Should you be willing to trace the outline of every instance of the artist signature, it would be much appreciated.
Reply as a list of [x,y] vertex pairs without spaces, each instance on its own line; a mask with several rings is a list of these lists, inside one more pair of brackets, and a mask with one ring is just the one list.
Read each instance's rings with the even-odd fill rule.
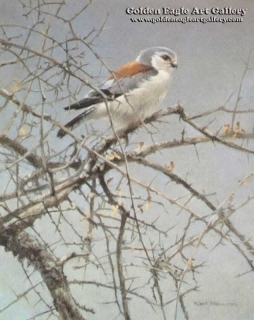
[[225,302],[210,300],[212,301],[194,301],[194,305],[197,306],[201,307],[204,306],[211,306],[218,307],[222,306],[227,307],[238,307],[238,304],[234,302]]

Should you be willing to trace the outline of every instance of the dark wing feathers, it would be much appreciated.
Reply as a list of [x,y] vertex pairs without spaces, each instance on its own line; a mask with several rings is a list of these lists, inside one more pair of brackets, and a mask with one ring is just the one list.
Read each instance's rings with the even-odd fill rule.
[[69,106],[67,106],[63,109],[68,110],[77,110],[89,107],[89,106],[97,104],[101,102],[105,101],[105,97],[104,99],[105,95],[108,101],[112,100],[118,96],[120,95],[115,95],[110,92],[110,91],[106,89],[100,88],[100,91],[104,94],[100,94],[100,92],[96,91],[92,91],[83,99]]
[[[129,64],[125,65],[121,68],[117,70],[109,77],[105,83],[98,88],[101,91],[94,91],[89,92],[85,98],[71,105],[64,108],[66,110],[72,110],[85,109],[85,111],[70,121],[65,125],[66,128],[70,128],[72,129],[78,125],[80,121],[90,113],[94,111],[94,109],[98,103],[104,102],[106,97],[109,102],[124,94],[128,94],[132,90],[138,87],[141,82],[146,80],[158,73],[158,71],[152,67],[146,66],[134,61]],[[60,129],[57,134],[58,137],[61,138],[66,135],[64,130]],[[102,92],[103,94],[99,93]]]
[[[156,75],[159,72],[152,67],[151,67],[140,64],[136,62],[132,62],[128,64],[114,72],[107,80],[107,81],[98,88],[103,94],[98,91],[94,91],[89,92],[87,96],[83,99],[71,105],[64,108],[66,110],[77,110],[85,108],[105,101],[105,95],[108,101],[113,100],[121,95],[126,94],[130,91],[138,87],[140,82],[146,80],[152,76]],[[130,71],[131,67],[134,74],[130,76]]]

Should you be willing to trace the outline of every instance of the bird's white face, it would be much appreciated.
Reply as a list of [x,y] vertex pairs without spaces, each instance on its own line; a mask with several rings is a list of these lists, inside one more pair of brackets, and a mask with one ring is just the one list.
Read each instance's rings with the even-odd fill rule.
[[167,52],[159,52],[154,54],[151,60],[152,65],[155,69],[163,71],[170,72],[172,69],[177,67],[177,59],[176,57],[172,58]]

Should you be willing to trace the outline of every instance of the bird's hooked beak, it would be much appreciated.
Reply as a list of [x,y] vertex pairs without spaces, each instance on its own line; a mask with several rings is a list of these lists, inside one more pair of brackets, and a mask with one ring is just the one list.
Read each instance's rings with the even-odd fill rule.
[[172,69],[173,68],[177,68],[178,66],[177,61],[172,61],[171,64]]

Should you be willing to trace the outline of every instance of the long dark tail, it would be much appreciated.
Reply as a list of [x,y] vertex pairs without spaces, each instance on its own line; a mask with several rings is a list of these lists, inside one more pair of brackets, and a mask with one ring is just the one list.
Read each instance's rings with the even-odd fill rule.
[[104,100],[102,98],[101,96],[93,96],[95,97],[84,98],[84,99],[72,104],[73,105],[67,106],[63,109],[65,110],[77,110],[85,108],[87,108]]
[[[89,109],[85,111],[76,117],[72,119],[72,120],[65,124],[65,127],[69,129],[73,129],[79,125],[82,119],[92,112],[95,109],[93,108],[89,108]],[[62,138],[67,134],[63,129],[59,129],[58,134],[57,132],[57,137]]]

